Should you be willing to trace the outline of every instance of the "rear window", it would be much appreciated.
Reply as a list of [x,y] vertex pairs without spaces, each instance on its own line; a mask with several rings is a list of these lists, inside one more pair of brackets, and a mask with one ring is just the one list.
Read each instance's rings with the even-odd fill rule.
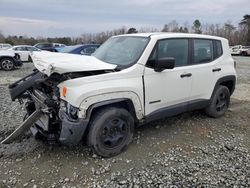
[[42,44],[43,47],[46,48],[53,47],[53,44],[47,43],[46,44]]

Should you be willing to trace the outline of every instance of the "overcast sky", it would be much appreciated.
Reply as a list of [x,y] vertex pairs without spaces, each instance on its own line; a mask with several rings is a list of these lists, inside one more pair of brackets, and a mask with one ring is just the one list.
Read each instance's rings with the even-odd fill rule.
[[250,7],[249,0],[124,0],[63,0],[0,0],[0,31],[6,35],[25,35],[37,37],[38,36],[59,36],[78,36],[83,33],[88,32],[97,32],[115,29],[123,26],[140,28],[141,27],[153,27],[158,29],[162,29],[163,25],[173,20],[175,20],[182,24],[186,21],[191,25],[195,19],[199,19],[203,23],[223,23],[229,20],[236,24],[240,21],[244,14],[250,14]]

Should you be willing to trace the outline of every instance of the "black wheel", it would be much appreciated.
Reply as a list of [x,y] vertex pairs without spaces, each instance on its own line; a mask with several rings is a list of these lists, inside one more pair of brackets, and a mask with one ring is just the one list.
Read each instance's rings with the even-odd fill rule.
[[3,70],[8,71],[13,70],[15,66],[14,65],[14,61],[10,58],[4,58],[0,61],[0,65]]
[[89,132],[87,138],[87,142],[94,152],[99,155],[103,157],[109,157],[114,156],[120,153],[126,149],[128,145],[132,140],[134,129],[134,120],[131,114],[127,110],[113,107],[109,107],[98,111],[94,116],[90,124]]
[[206,114],[210,115],[209,116],[217,118],[223,116],[227,110],[229,106],[230,100],[230,93],[228,88],[224,86],[219,86],[214,93],[212,97],[209,105],[205,110]]

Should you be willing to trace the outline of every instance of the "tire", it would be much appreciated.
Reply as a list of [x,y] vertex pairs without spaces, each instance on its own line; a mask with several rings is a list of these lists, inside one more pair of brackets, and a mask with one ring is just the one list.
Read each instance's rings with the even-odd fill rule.
[[13,59],[9,58],[4,58],[0,61],[0,65],[3,70],[8,71],[13,70],[15,68],[14,61]]
[[212,117],[217,118],[223,116],[227,110],[229,106],[230,100],[230,94],[229,89],[225,86],[220,85],[213,94],[212,98],[211,98],[209,106],[205,109],[206,114]]
[[29,54],[28,58],[28,62],[31,63],[33,62],[31,56]]
[[108,107],[103,109],[96,112],[90,123],[90,127],[87,138],[87,144],[92,148],[93,152],[103,157],[111,157],[119,154],[124,151],[132,140],[133,136],[134,128],[134,119],[128,111],[124,109],[112,107]]

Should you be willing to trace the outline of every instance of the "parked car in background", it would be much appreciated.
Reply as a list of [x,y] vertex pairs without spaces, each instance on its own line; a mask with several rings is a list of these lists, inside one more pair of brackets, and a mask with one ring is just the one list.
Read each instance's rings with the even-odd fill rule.
[[80,45],[68,46],[63,49],[60,51],[58,52],[67,53],[75,54],[84,55],[90,55],[95,52],[95,50],[101,45],[99,44],[82,44]]
[[13,46],[7,43],[0,43],[0,50],[5,50],[12,47]]
[[66,45],[58,43],[39,43],[33,46],[39,49],[53,52],[57,52],[64,48]]
[[6,50],[1,50],[0,53],[0,68],[6,71],[9,71],[22,66],[22,62],[20,60],[20,56],[16,53],[14,51]]
[[231,54],[232,55],[242,55],[246,56],[247,54],[248,49],[250,49],[250,46],[247,46],[238,45],[234,46],[230,48]]
[[8,49],[9,51],[13,51],[20,56],[20,61],[25,62],[32,62],[32,60],[31,56],[32,52],[37,51],[41,51],[41,50],[35,47],[27,45],[17,45],[19,46],[15,46]]
[[65,48],[66,46],[66,45],[58,43],[53,43],[54,46],[57,52],[58,52]]
[[250,56],[250,47],[247,51],[247,55]]

